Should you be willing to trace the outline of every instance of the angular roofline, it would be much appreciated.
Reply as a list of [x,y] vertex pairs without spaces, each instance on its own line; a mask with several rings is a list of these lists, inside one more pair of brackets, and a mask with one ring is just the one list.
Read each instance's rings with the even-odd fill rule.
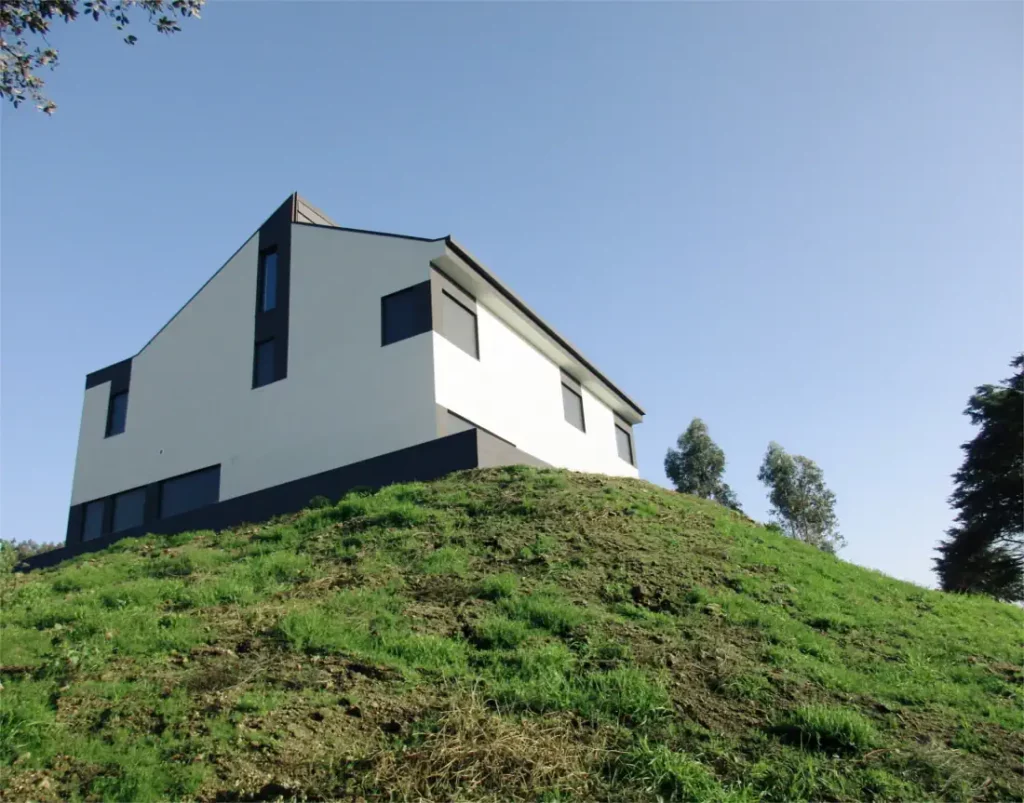
[[574,346],[536,313],[515,293],[449,235],[444,238],[446,245],[454,251],[463,261],[477,272],[480,276],[532,322],[588,370],[610,390],[642,417],[646,414],[644,410],[600,371]]
[[[274,216],[286,205],[290,205],[291,224],[426,242],[442,242],[544,333],[589,371],[610,390],[638,414],[644,416],[644,410],[584,357],[581,352],[536,313],[525,302],[450,235],[433,238],[315,223],[297,220],[300,208],[304,205],[324,219],[333,222],[325,214],[301,197],[297,192],[293,192],[267,220]],[[260,230],[265,220],[212,275],[200,287],[136,353],[122,362],[133,359],[141,354],[231,261]],[[87,384],[96,379],[96,375],[106,371],[110,366],[88,373]]]

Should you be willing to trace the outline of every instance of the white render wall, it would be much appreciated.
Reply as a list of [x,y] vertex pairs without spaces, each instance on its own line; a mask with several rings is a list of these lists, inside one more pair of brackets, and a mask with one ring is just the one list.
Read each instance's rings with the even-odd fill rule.
[[290,288],[288,375],[284,380],[256,389],[251,388],[258,244],[255,234],[133,361],[125,432],[104,439],[109,383],[94,386],[85,393],[71,504],[77,504],[215,464],[221,464],[220,496],[223,500],[437,438],[433,383],[433,336],[430,332],[381,348],[380,297],[430,278],[429,262],[440,254],[441,244],[293,224]]
[[433,338],[436,401],[440,405],[515,444],[517,448],[556,467],[619,476],[638,477],[638,469],[617,456],[613,411],[584,388],[582,392],[586,432],[581,432],[564,419],[560,369],[513,331],[483,305],[478,303],[479,362],[435,332]]

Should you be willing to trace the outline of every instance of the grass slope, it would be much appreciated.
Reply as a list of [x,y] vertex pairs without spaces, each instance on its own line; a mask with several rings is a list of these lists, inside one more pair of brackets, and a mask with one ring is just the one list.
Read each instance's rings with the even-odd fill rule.
[[0,798],[44,800],[284,799],[507,800],[1004,800],[1024,797],[1020,653],[1024,614],[1007,604],[928,591],[846,563],[770,532],[719,506],[641,482],[522,468],[459,473],[435,483],[393,486],[374,494],[358,494],[256,527],[129,540],[55,568],[3,580]]

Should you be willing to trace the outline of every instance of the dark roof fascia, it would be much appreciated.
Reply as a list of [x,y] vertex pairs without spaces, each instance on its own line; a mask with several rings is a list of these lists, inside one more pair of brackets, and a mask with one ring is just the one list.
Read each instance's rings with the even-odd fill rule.
[[449,236],[444,238],[446,245],[514,306],[550,337],[641,416],[645,415],[643,409],[618,388],[591,363],[570,343],[549,325],[520,298]]

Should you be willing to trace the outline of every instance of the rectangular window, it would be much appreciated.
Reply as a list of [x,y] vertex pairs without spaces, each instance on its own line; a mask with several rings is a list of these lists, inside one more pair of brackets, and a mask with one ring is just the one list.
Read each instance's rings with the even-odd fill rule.
[[105,436],[108,437],[124,432],[126,423],[126,419],[128,400],[128,391],[121,391],[110,396],[108,407],[107,423]]
[[274,250],[261,254],[258,282],[258,287],[260,295],[260,310],[266,312],[275,309],[277,305],[278,267],[278,253]]
[[160,518],[167,518],[218,502],[219,492],[220,466],[215,466],[163,481],[160,486],[160,503],[159,514]]
[[562,385],[562,395],[564,416],[566,421],[585,433],[585,424],[583,408],[583,402],[581,394],[563,382]]
[[84,505],[82,525],[82,541],[88,541],[96,539],[103,535],[103,525],[105,500],[97,500]]
[[442,294],[442,327],[441,334],[454,344],[473,357],[479,359],[477,316],[475,312],[469,309],[445,290]]
[[276,381],[275,370],[275,339],[269,339],[255,344],[254,355],[253,388],[258,388]]
[[381,298],[382,347],[431,330],[430,283],[425,282]]
[[119,532],[142,525],[145,500],[145,489],[140,488],[113,496],[113,521],[112,532]]
[[615,433],[618,456],[625,461],[635,466],[631,433],[626,429],[615,423]]

